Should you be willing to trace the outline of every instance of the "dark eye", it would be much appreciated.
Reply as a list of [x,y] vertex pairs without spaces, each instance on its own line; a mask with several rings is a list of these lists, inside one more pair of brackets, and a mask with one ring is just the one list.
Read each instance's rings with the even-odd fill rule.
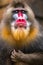
[[15,13],[18,13],[20,11],[17,10],[15,10],[11,12]]
[[19,10],[14,10],[12,11],[13,15],[14,16],[12,16],[14,20],[18,19],[18,14]]
[[27,13],[27,11],[23,10],[20,11],[23,13]]

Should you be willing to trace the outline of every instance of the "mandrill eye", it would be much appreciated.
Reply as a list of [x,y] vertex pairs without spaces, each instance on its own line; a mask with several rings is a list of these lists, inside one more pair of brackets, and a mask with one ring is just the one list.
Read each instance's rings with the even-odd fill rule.
[[20,11],[18,10],[14,10],[12,11],[13,15],[14,13],[18,13]]
[[18,17],[18,13],[19,11],[18,10],[14,10],[13,12],[12,10],[13,16],[13,18],[15,21]]
[[27,12],[28,11],[22,10],[21,11],[21,12],[26,14]]
[[28,19],[27,11],[23,10],[20,11],[23,13],[23,16],[27,21]]

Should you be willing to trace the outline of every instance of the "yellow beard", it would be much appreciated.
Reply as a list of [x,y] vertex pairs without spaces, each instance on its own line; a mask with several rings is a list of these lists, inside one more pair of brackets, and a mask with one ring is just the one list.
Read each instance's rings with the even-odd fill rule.
[[13,31],[12,32],[12,33],[14,37],[14,39],[19,41],[20,39],[22,41],[26,39],[27,35],[28,34],[26,30],[22,28],[19,28]]
[[[9,31],[8,27],[4,27],[1,32],[1,34],[4,40],[6,40],[10,43],[7,43],[11,45],[12,44],[13,45],[15,41],[17,41],[17,44],[20,40],[20,43],[24,42],[22,43],[27,42],[32,42],[30,41],[35,40],[39,32],[38,28],[33,28],[32,30],[30,29],[31,30],[22,28],[15,29],[11,29],[11,31]],[[20,44],[18,44],[18,46],[22,45]],[[13,35],[13,36],[12,37],[12,35]],[[26,44],[27,46],[27,43]]]

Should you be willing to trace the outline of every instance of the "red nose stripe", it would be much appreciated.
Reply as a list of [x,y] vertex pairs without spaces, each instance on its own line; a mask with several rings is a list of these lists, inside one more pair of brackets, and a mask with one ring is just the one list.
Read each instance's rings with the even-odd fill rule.
[[21,12],[19,12],[18,15],[19,18],[20,16],[23,17],[23,13]]

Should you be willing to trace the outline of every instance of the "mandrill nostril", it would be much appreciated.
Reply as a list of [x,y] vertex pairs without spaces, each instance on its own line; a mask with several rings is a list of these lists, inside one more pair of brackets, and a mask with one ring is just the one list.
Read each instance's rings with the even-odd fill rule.
[[19,23],[20,22],[23,20],[19,19]]

